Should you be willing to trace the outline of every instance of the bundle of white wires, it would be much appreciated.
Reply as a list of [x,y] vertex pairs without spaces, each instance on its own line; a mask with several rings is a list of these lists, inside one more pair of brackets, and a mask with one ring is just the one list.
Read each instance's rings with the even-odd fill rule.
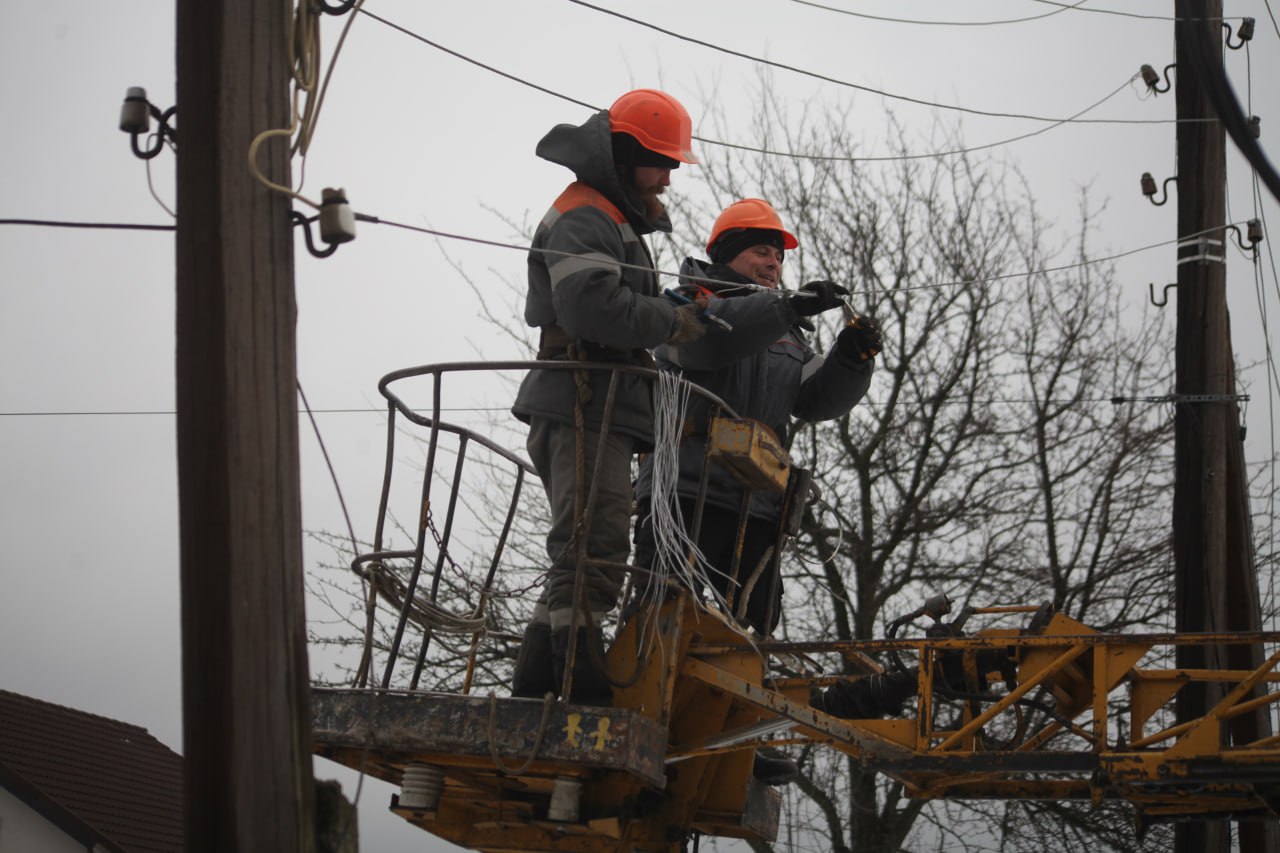
[[652,455],[652,487],[650,507],[650,528],[653,534],[656,552],[650,583],[644,594],[643,604],[653,604],[669,580],[674,580],[694,592],[705,591],[719,599],[715,586],[709,582],[714,569],[687,534],[677,494],[679,475],[679,451],[690,394],[689,387],[676,373],[661,371],[654,389],[655,449]]

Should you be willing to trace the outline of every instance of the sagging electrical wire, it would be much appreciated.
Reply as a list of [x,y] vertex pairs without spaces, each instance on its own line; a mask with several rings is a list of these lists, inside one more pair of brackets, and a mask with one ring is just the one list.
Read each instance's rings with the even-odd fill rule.
[[893,93],[814,72],[731,49],[714,43],[681,34],[631,16],[595,5],[584,0],[566,0],[571,3],[621,19],[680,40],[760,64],[788,71],[835,85],[849,88],[890,99],[927,107],[989,117],[1010,118],[1055,123],[1067,123],[1149,124],[1177,123],[1178,119],[1065,119],[1022,113],[989,111],[931,101]]
[[1080,4],[1067,4],[1057,0],[1031,0],[1035,2],[1050,6],[1065,7],[1063,11],[1070,10],[1138,19],[1170,22],[1185,21],[1198,21],[1219,22],[1228,18],[1181,18],[1174,16],[1155,15],[1092,7],[1080,6]]
[[[1136,248],[1111,255],[1062,265],[975,278],[894,288],[890,292],[901,293],[977,284],[1082,268],[1119,259],[1153,249],[1176,244],[1221,231],[1222,226]],[[533,251],[556,257],[578,257],[577,253],[567,252],[462,235],[388,220],[367,214],[356,214],[363,221],[466,242],[528,252]],[[705,278],[615,261],[612,265],[622,268],[651,272],[657,275],[719,285],[724,283]],[[778,293],[773,289],[758,285],[745,283],[734,286],[744,289]],[[851,290],[850,295],[872,295],[873,289]],[[1244,223],[1236,222],[1237,227]]]
[[[974,278],[893,288],[891,293],[903,293],[977,284],[1082,268],[1131,256],[1146,251],[1191,240],[1221,231],[1225,227],[1247,225],[1247,221],[1233,223],[1154,243],[1106,256],[1062,265]],[[356,213],[355,218],[361,221],[459,241],[526,252],[534,251],[557,257],[578,257],[578,253],[573,253],[458,234],[390,220],[368,214]],[[177,226],[118,223],[83,223],[28,219],[0,219],[0,224],[29,225],[59,227],[173,231]],[[681,273],[618,262],[613,262],[616,267],[651,272],[657,275],[697,282],[721,285],[722,282]],[[744,282],[739,288],[775,293],[774,289]],[[876,292],[871,289],[851,290],[850,295],[870,295]]]
[[465,55],[430,40],[420,34],[376,14],[363,9],[358,9],[362,14],[388,27],[449,55],[512,81],[546,94],[593,111],[601,111],[601,107],[579,100],[534,83]]
[[[93,230],[131,230],[176,232],[176,225],[168,224],[89,222],[19,218],[0,219],[0,225],[12,225]],[[297,211],[291,211],[291,217],[294,224],[302,228],[308,250],[314,255],[323,258],[336,251],[338,243],[330,243],[326,249],[318,249],[313,241],[309,226],[320,218],[319,216],[308,217]],[[157,198],[162,207],[168,208]]]
[[1273,27],[1279,37],[1280,35],[1280,23],[1277,23],[1277,20],[1271,8],[1270,0],[1264,0],[1264,5],[1273,24]]
[[[360,549],[343,493],[313,411],[310,406],[300,381],[295,380],[299,397],[306,411],[330,475],[347,527],[354,556],[358,557]],[[369,579],[364,575],[360,575],[363,599],[369,602]],[[354,802],[359,803],[365,772],[363,766],[360,771]],[[342,834],[345,837],[354,822],[354,815],[349,815]]]
[[351,543],[353,557],[358,556],[360,552],[359,544],[343,493],[321,432],[302,386],[299,380],[295,380],[298,394],[308,417],[329,473],[347,528]]
[[908,19],[886,16],[880,16],[826,5],[808,0],[790,0],[794,3],[859,18],[884,22],[929,26],[983,27],[1022,23],[1048,18],[1079,7],[1088,0],[1079,0],[1071,4],[1053,4],[1061,7],[1049,12],[1036,15],[1010,19],[979,21],[951,21]]
[[[811,0],[790,0],[794,3],[844,15],[871,20],[882,20],[887,23],[901,23],[927,27],[996,27],[1005,24],[1025,23],[1046,18],[1066,12],[1091,12],[1095,14],[1112,15],[1122,18],[1137,18],[1141,20],[1164,20],[1169,23],[1178,20],[1209,20],[1213,22],[1237,19],[1228,17],[1214,18],[1176,18],[1171,15],[1151,15],[1134,12],[1122,12],[1118,9],[1100,9],[1084,5],[1086,0],[1077,0],[1073,3],[1063,3],[1059,0],[1032,0],[1032,2],[1057,7],[1051,12],[1019,18],[1007,18],[999,20],[926,20],[910,18],[893,18],[886,15],[876,15],[815,3]],[[1266,6],[1270,13],[1270,0]]]
[[1110,93],[1069,117],[1024,134],[988,143],[943,151],[915,154],[860,156],[838,155],[804,155],[793,152],[771,150],[732,143],[705,139],[694,135],[694,139],[700,142],[747,152],[809,160],[815,162],[893,162],[956,156],[999,147],[1041,135],[1064,125],[1077,122],[1080,117],[1104,104],[1131,86],[1141,73],[1128,78]]
[[[807,154],[730,142],[694,135],[693,139],[702,144],[751,153],[816,162],[894,162],[957,155],[994,148],[1031,138],[1069,123],[1083,123],[1081,117],[1110,100],[1132,83],[1133,78],[1128,78],[1112,92],[1066,119],[1061,119],[1035,131],[980,145],[938,152],[900,155],[855,156]],[[593,111],[600,111],[601,107],[548,88],[480,61],[444,46],[384,17],[362,9],[362,14],[392,29],[444,53],[509,80],[542,93]],[[1177,119],[1150,120],[1154,123],[1172,123]],[[1096,120],[1097,123],[1109,123],[1111,120]],[[1202,118],[1187,121],[1204,121]]]
[[176,225],[170,224],[123,223],[107,222],[91,222],[18,218],[0,219],[0,225],[13,225],[96,230],[176,231]]

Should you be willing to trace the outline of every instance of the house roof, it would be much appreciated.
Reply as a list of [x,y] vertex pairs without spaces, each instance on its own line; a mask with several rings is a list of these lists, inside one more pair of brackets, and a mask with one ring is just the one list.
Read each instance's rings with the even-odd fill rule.
[[127,853],[170,853],[183,850],[183,769],[181,756],[159,742],[143,728],[6,691],[0,692],[0,784],[71,836],[90,847],[97,843],[109,850]]

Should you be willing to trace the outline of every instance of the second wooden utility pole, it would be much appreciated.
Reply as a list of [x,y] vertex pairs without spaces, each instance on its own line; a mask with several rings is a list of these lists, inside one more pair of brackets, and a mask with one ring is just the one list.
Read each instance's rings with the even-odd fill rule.
[[[1174,531],[1176,628],[1178,632],[1258,631],[1260,620],[1248,505],[1226,295],[1225,134],[1195,68],[1191,51],[1200,50],[1197,58],[1222,69],[1222,0],[1204,0],[1194,3],[1175,3],[1175,26],[1178,234],[1185,235],[1178,248],[1177,304]],[[1181,668],[1252,669],[1261,663],[1261,648],[1249,645],[1229,647],[1178,646],[1177,663]],[[1177,853],[1226,853],[1231,841],[1226,820],[1181,824],[1174,830]],[[1177,698],[1176,711],[1179,722],[1203,716],[1224,693],[1221,689],[1211,692],[1202,686],[1186,686]],[[1233,740],[1246,743],[1271,731],[1266,709],[1237,718],[1229,729]],[[1239,836],[1242,851],[1273,850],[1276,826],[1268,824],[1241,824]]]

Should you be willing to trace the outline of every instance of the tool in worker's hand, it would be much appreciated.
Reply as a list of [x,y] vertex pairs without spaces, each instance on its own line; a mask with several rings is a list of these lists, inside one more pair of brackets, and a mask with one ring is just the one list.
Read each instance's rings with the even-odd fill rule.
[[878,323],[871,317],[863,317],[857,314],[848,302],[842,302],[842,310],[845,320],[845,327],[837,338],[837,343],[854,361],[866,361],[879,355],[883,348],[883,344]]
[[[732,331],[733,326],[724,319],[704,310],[699,316],[704,323],[712,323],[727,331]],[[667,298],[676,305],[690,304],[696,301],[675,289],[669,288],[663,291]],[[699,295],[711,295],[709,291],[701,287],[697,288]]]

